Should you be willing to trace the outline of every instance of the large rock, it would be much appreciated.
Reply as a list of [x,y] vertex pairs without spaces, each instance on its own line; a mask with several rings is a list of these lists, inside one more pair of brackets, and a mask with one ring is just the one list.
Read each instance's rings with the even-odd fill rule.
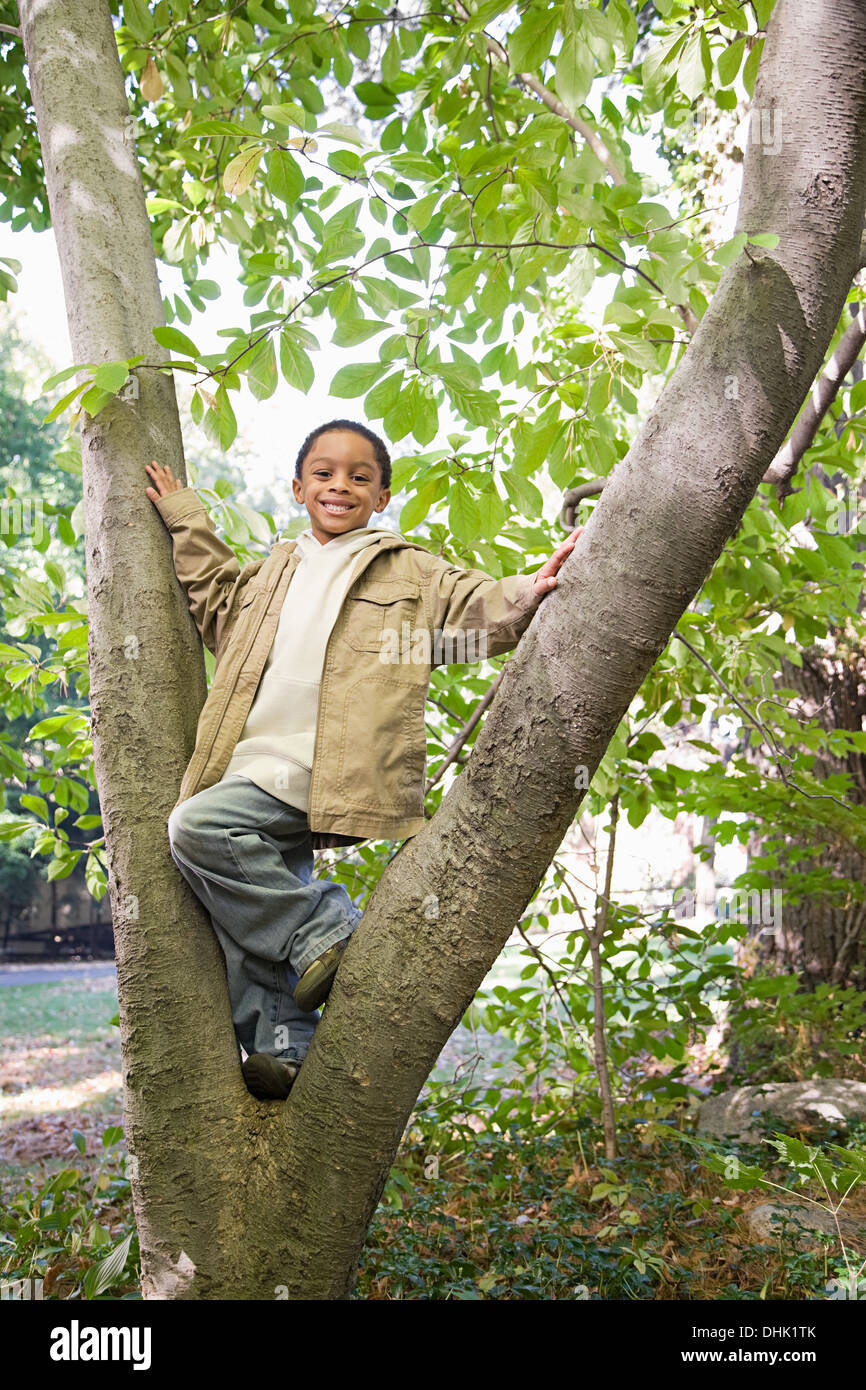
[[[825,1247],[820,1238],[821,1234],[831,1234],[834,1244],[838,1243],[839,1233],[831,1212],[801,1203],[789,1203],[774,1201],[760,1204],[745,1215],[751,1232],[757,1239],[778,1245],[780,1238],[801,1249],[821,1250]],[[843,1240],[863,1243],[866,1232],[865,1221],[840,1216],[839,1223]]]
[[755,1124],[757,1118],[769,1111],[776,1116],[783,1131],[803,1123],[813,1123],[819,1119],[837,1123],[855,1119],[866,1119],[866,1083],[841,1078],[820,1078],[811,1081],[766,1083],[733,1088],[707,1100],[701,1107],[698,1123],[699,1131],[746,1141],[757,1141],[761,1135]]

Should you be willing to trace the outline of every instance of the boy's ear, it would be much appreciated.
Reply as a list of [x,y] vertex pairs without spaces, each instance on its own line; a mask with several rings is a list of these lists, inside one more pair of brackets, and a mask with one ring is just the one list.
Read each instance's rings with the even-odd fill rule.
[[380,493],[374,510],[378,513],[384,510],[387,506],[391,498],[391,494],[390,489],[383,489]]
[[301,480],[294,476],[292,480],[292,486],[294,498],[299,503],[303,501],[303,486]]

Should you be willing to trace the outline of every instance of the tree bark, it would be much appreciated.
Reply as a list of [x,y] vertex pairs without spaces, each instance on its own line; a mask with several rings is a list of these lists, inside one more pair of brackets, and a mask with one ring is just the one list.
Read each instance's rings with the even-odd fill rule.
[[[775,933],[757,928],[751,933],[759,960],[773,971],[797,973],[804,989],[812,992],[819,983],[866,988],[866,903],[855,901],[842,905],[818,893],[797,903],[783,900],[782,925]],[[835,730],[862,731],[866,708],[864,682],[866,659],[839,630],[834,630],[827,650],[812,648],[803,653],[803,667],[784,661],[777,681],[781,688],[797,691],[800,712],[831,734]],[[830,880],[864,881],[864,857],[853,842],[829,830],[816,858],[814,844],[805,844],[794,835],[785,835],[784,859],[792,871],[824,870]],[[814,760],[813,774],[820,780],[843,772],[852,775],[851,806],[866,805],[866,756],[858,752],[837,758],[826,750]],[[785,879],[776,872],[770,877],[784,895]],[[763,771],[771,772],[763,752],[755,756]]]
[[[90,681],[95,768],[105,833],[116,952],[124,1082],[124,1120],[147,1297],[170,1296],[189,1260],[205,1273],[219,1266],[234,1242],[243,1244],[242,1176],[249,1158],[237,1129],[243,1088],[232,1031],[221,951],[203,911],[174,868],[167,847],[166,824],[183,768],[194,747],[196,722],[206,691],[202,648],[172,566],[169,535],[147,498],[145,464],[157,457],[185,479],[182,441],[172,378],[155,370],[139,371],[139,400],[114,402],[82,427]],[[150,362],[165,359],[150,331],[165,320],[130,115],[107,2],[22,0],[19,9],[75,361],[95,363],[145,354]]]
[[[533,894],[578,808],[575,767],[594,771],[626,708],[737,524],[805,398],[838,320],[858,259],[866,196],[866,9],[861,0],[780,0],[770,22],[754,103],[779,111],[789,146],[783,159],[752,143],[747,154],[738,230],[780,233],[776,251],[756,249],[729,268],[682,362],[628,456],[616,468],[586,530],[512,659],[468,765],[432,821],[393,858],[347,951],[328,1007],[287,1104],[263,1106],[244,1091],[214,939],[169,861],[164,825],[189,750],[203,687],[200,658],[160,530],[142,489],[143,463],[154,455],[179,467],[181,447],[170,384],[152,375],[135,409],[118,403],[85,430],[85,492],[97,766],[116,904],[128,1143],[139,1162],[134,1188],[146,1298],[344,1298],[407,1120],[432,1066]],[[120,139],[126,107],[106,2],[22,0],[21,13],[77,359],[96,360],[142,351],[161,312],[143,200],[133,153]],[[139,637],[139,660],[122,655],[128,634]],[[137,922],[122,914],[129,893],[140,902]]]

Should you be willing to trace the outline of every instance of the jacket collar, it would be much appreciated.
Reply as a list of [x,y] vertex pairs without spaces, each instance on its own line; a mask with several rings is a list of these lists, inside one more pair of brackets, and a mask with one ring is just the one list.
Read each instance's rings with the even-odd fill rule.
[[[425,548],[397,533],[383,532],[376,539],[362,549],[356,558],[349,583],[350,588],[367,568],[378,553],[399,548],[411,548],[429,553]],[[271,548],[271,554],[277,553],[281,561],[280,570],[287,565],[292,571],[298,562],[297,543],[295,539],[274,542]]]
[[[408,540],[398,533],[391,533],[383,531],[370,542],[369,549],[374,550],[378,548],[389,549],[399,546],[417,546],[417,543]],[[279,540],[273,543],[271,551],[285,552],[287,557],[292,555],[297,547],[297,539],[291,538],[284,540]]]

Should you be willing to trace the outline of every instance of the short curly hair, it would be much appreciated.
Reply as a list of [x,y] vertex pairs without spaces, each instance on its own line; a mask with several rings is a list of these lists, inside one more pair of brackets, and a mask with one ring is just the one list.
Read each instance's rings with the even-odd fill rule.
[[391,478],[391,460],[385,443],[377,434],[361,423],[346,419],[335,419],[315,428],[306,438],[298,454],[295,469],[295,475],[298,479],[302,478],[303,463],[314,442],[324,433],[337,430],[351,431],[361,435],[372,444],[381,474],[383,490],[390,488]]

